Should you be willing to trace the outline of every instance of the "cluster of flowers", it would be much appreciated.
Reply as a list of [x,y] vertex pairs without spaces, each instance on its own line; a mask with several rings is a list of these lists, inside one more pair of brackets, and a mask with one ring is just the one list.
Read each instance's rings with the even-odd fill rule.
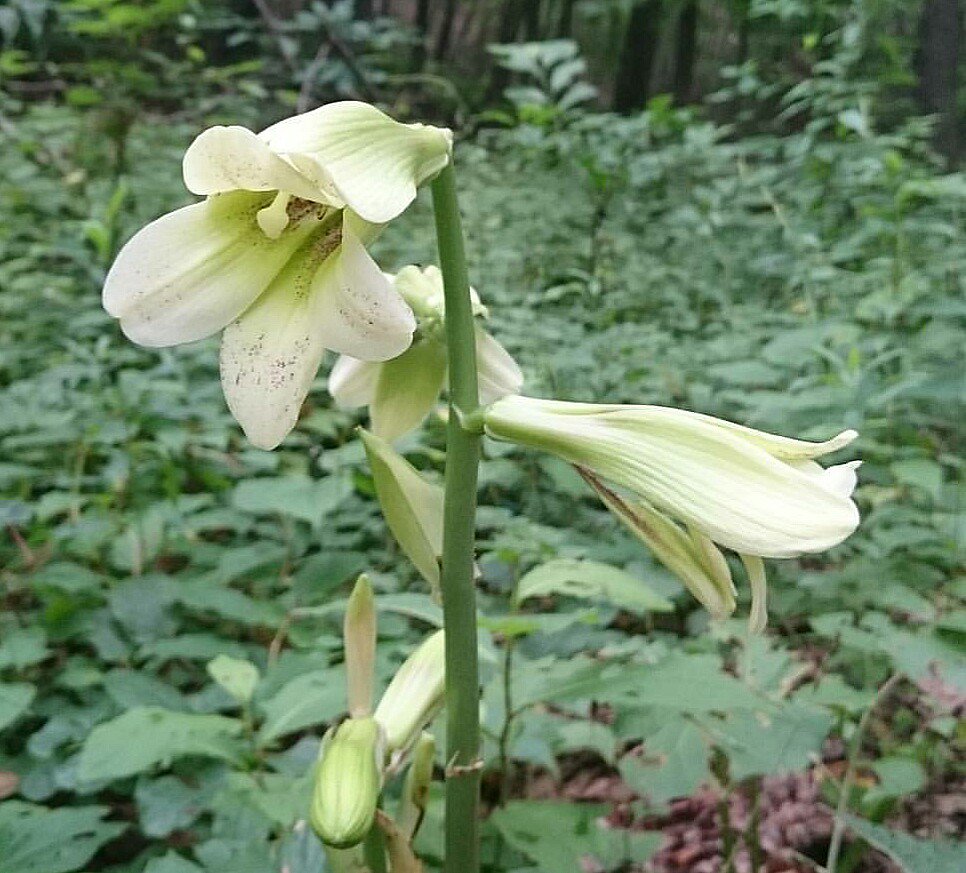
[[[349,100],[281,121],[258,134],[241,127],[213,127],[196,138],[184,156],[184,183],[205,200],[162,217],[135,234],[118,256],[106,279],[102,303],[132,341],[154,347],[190,342],[222,331],[220,369],[227,404],[254,446],[272,450],[292,431],[327,348],[341,354],[329,374],[329,391],[341,406],[368,406],[373,433],[362,432],[384,514],[395,537],[422,575],[438,590],[444,496],[392,449],[391,442],[418,426],[437,403],[446,381],[445,309],[442,278],[436,267],[405,267],[394,276],[383,272],[365,249],[385,225],[412,204],[419,186],[439,173],[451,161],[452,135],[443,128],[397,122],[368,104]],[[751,627],[761,631],[767,621],[763,557],[782,558],[828,549],[848,537],[860,520],[852,498],[858,461],[824,468],[815,460],[844,447],[857,436],[851,430],[818,444],[774,435],[699,414],[660,406],[573,403],[524,397],[519,366],[482,325],[487,310],[473,293],[481,409],[463,424],[496,439],[551,452],[572,464],[613,514],[646,544],[716,619],[732,614],[737,603],[731,569],[720,547],[736,551],[745,566],[752,593]],[[324,745],[312,820],[323,840],[337,848],[357,844],[376,819],[377,788],[426,723],[421,715],[401,730],[397,710],[412,706],[393,697],[396,681],[371,717],[362,677],[350,682],[350,718],[329,732]],[[347,661],[371,682],[371,659],[350,654],[357,630],[347,635]],[[351,784],[369,785],[357,809],[343,779],[350,762],[359,769]],[[428,641],[413,657],[442,659],[441,635]],[[371,594],[363,584],[349,608],[363,614]],[[415,756],[424,775],[433,752],[425,740]],[[380,812],[378,820],[388,835],[394,826]],[[409,672],[421,682],[430,681],[415,666]],[[442,696],[441,667],[432,680]],[[405,825],[397,844],[408,845]]]

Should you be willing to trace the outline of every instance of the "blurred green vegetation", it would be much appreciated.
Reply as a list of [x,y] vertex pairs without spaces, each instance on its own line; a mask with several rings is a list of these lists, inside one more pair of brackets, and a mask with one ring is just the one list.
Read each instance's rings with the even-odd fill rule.
[[[698,49],[687,93],[678,92],[683,4],[662,3],[645,108],[608,112],[635,3],[527,3],[513,30],[496,3],[203,3],[198,0],[11,0],[0,7],[0,526],[0,873],[222,873],[318,873],[324,861],[302,821],[319,735],[344,707],[339,622],[352,579],[370,571],[382,606],[377,668],[384,681],[440,613],[384,529],[352,414],[333,408],[321,374],[295,433],[273,454],[249,448],[223,405],[213,341],[155,352],[132,347],[99,305],[99,286],[118,247],[143,223],[190,200],[180,181],[179,157],[196,132],[213,122],[261,125],[333,98],[374,98],[398,115],[453,123],[473,282],[491,311],[494,331],[523,365],[528,392],[578,400],[672,404],[806,439],[859,429],[861,530],[829,555],[770,564],[770,631],[753,639],[739,619],[712,627],[683,589],[607,516],[565,464],[487,442],[480,489],[479,583],[484,641],[485,858],[488,871],[679,870],[654,834],[600,824],[659,823],[669,804],[709,786],[766,814],[769,788],[791,773],[813,781],[821,797],[803,815],[826,824],[777,847],[722,818],[715,833],[734,854],[707,870],[742,870],[765,855],[806,871],[824,864],[842,788],[854,820],[837,870],[931,872],[963,869],[961,820],[938,800],[961,793],[966,685],[962,420],[966,411],[966,177],[950,170],[949,116],[924,120],[920,4],[792,0],[699,4]],[[431,215],[424,197],[375,246],[384,269],[434,261]],[[205,669],[221,654],[251,661],[260,672],[252,703],[242,708]],[[436,417],[400,447],[428,476],[440,475],[444,427]],[[627,790],[577,803],[567,790],[576,772],[598,773]],[[434,801],[419,841],[429,870],[438,860],[440,808]],[[532,571],[559,594],[517,601]]]

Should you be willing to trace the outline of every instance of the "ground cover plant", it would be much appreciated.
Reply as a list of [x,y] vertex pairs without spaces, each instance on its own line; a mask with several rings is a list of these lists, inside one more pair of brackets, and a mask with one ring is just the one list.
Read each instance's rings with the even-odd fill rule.
[[[668,404],[811,440],[854,427],[861,437],[837,458],[861,458],[858,531],[840,547],[798,560],[768,561],[768,629],[749,633],[750,590],[740,580],[736,616],[714,622],[648,548],[615,521],[565,460],[483,437],[476,558],[482,688],[482,867],[489,871],[962,870],[963,572],[962,447],[966,182],[933,154],[927,125],[877,116],[852,30],[829,28],[826,65],[795,85],[751,77],[723,84],[705,110],[655,99],[645,111],[616,116],[589,105],[575,47],[554,42],[502,50],[516,77],[499,108],[456,130],[459,185],[471,279],[488,310],[487,327],[521,365],[527,395],[591,402]],[[328,358],[289,437],[271,454],[252,447],[227,411],[218,381],[216,342],[152,351],[131,345],[99,304],[104,277],[124,241],[158,215],[191,202],[177,173],[182,152],[205,126],[235,123],[258,129],[290,113],[263,100],[291,74],[282,54],[262,71],[239,71],[244,88],[199,82],[173,97],[126,91],[132,123],[103,131],[120,110],[72,99],[28,99],[14,88],[4,96],[0,234],[0,581],[0,871],[315,872],[329,864],[308,820],[320,740],[348,709],[344,617],[359,574],[366,573],[379,615],[374,664],[376,699],[413,649],[443,624],[431,587],[388,532],[380,513],[378,468],[355,433],[367,410],[341,408],[327,392]],[[432,207],[427,193],[371,247],[384,270],[436,263]],[[415,849],[427,869],[442,868],[445,717],[438,718],[434,775]],[[446,423],[439,409],[395,446],[431,484],[442,482]],[[740,99],[749,118],[740,131],[713,113]],[[407,790],[400,780],[387,783],[386,809],[398,817]],[[182,39],[160,16],[152,40]],[[352,75],[319,88],[337,98]],[[410,94],[385,104],[405,116]],[[760,127],[757,112],[792,122]],[[352,39],[382,39],[383,23]]]

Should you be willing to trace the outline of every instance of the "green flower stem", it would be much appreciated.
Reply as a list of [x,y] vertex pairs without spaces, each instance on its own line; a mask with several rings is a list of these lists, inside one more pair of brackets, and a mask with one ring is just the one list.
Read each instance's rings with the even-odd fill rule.
[[434,180],[432,188],[440,265],[444,281],[450,406],[447,434],[442,581],[445,642],[447,732],[447,771],[445,817],[445,873],[476,873],[479,869],[479,837],[478,814],[480,775],[478,761],[480,739],[477,628],[474,580],[474,542],[480,435],[465,429],[461,421],[479,407],[473,314],[453,166],[449,164]]

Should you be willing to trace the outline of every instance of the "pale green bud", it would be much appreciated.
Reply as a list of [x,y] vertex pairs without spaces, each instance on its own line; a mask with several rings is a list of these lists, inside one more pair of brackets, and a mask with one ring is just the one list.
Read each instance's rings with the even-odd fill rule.
[[376,709],[375,717],[385,730],[387,750],[395,762],[408,750],[425,726],[434,718],[444,701],[445,675],[445,640],[444,631],[440,630],[429,637],[413,652],[396,673]]
[[413,748],[410,765],[403,788],[397,820],[399,828],[410,842],[414,837],[425,814],[432,779],[436,748],[435,740],[431,734],[423,732]]
[[384,734],[380,725],[373,717],[363,718],[350,718],[328,732],[323,743],[317,767],[310,816],[312,827],[323,842],[337,848],[350,848],[361,842],[372,827],[382,786],[382,764],[385,746]]
[[370,714],[373,700],[374,667],[377,631],[377,624],[375,600],[371,584],[364,573],[359,576],[348,602],[344,622],[344,649],[347,674],[348,710],[352,718],[360,718]]

